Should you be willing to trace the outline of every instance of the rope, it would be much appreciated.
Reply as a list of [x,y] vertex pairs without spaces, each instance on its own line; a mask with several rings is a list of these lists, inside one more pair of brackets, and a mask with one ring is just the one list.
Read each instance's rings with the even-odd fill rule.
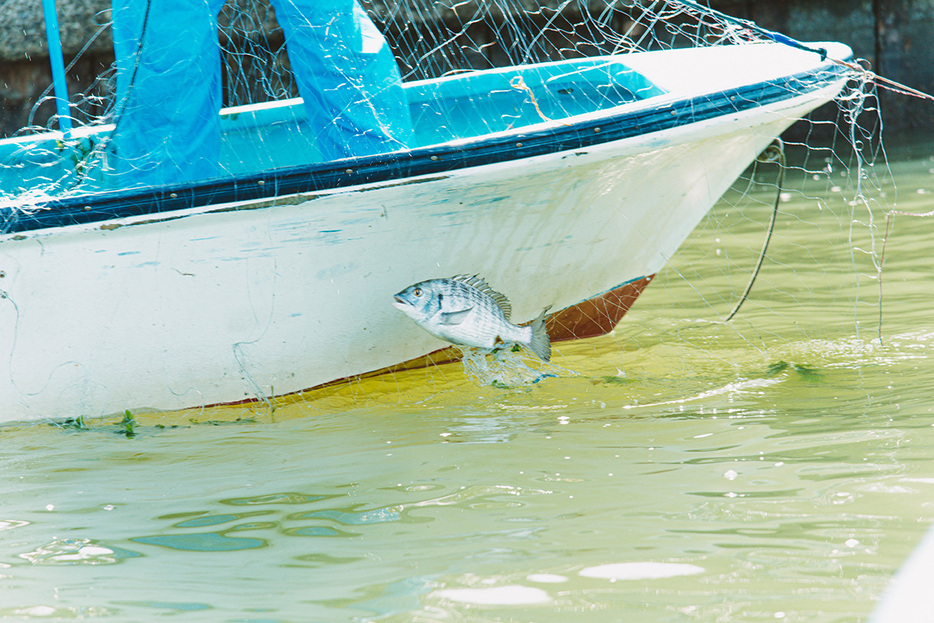
[[733,309],[722,322],[728,322],[735,316],[749,295],[764,261],[771,238],[775,227],[782,190],[786,165],[786,161],[783,144],[780,139],[776,139],[756,160],[758,162],[776,162],[779,166],[776,196],[771,217],[766,236],[760,251],[759,257],[750,279],[743,293]]
[[539,116],[541,117],[543,121],[548,122],[552,120],[542,112],[532,91],[527,85],[521,75],[517,75],[511,79],[510,84],[512,88],[526,92]]
[[143,48],[144,38],[147,30],[152,0],[147,0],[141,28],[134,57],[134,64],[127,87],[125,97],[118,103],[114,113],[114,126],[110,138],[112,139],[116,133],[120,122],[125,112],[130,95],[134,88],[137,74],[140,65]]

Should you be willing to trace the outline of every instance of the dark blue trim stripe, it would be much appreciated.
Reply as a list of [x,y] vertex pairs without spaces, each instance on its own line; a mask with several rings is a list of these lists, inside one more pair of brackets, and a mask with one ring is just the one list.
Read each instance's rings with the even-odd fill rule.
[[0,233],[11,234],[50,228],[109,221],[137,216],[154,215],[164,218],[172,213],[196,207],[269,199],[279,196],[325,191],[356,185],[405,179],[588,147],[701,122],[774,103],[825,87],[843,76],[843,68],[831,64],[824,69],[673,102],[664,106],[634,110],[573,125],[491,138],[457,146],[440,145],[408,151],[272,170],[245,176],[212,180],[185,185],[106,192],[68,197],[32,206],[28,213],[11,207],[0,210]]

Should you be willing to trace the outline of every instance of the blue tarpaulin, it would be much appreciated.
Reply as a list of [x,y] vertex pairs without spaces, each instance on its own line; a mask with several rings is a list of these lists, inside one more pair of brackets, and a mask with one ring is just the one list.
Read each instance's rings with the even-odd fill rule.
[[[220,144],[221,66],[217,19],[224,0],[113,0],[114,44],[117,66],[117,124],[114,141],[120,185],[161,185],[222,176],[218,160]],[[308,128],[324,160],[392,151],[404,147],[411,134],[411,121],[397,65],[387,43],[356,0],[273,0],[276,16],[286,35],[287,53],[305,105]]]

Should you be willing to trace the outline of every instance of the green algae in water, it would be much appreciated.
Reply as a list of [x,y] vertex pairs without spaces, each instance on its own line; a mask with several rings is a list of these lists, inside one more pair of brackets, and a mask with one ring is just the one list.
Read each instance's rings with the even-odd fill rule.
[[132,414],[129,410],[125,410],[123,418],[118,426],[122,427],[123,434],[128,438],[132,438],[136,436],[135,427],[136,424]]
[[822,374],[814,368],[797,364],[793,364],[783,361],[778,361],[768,366],[766,373],[766,377],[774,377],[788,371],[795,373],[801,378],[807,381],[814,382],[818,382],[823,380]]

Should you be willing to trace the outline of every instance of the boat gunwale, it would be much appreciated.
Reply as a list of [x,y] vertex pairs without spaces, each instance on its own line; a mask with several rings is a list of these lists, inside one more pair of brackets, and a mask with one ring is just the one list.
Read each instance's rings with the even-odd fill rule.
[[792,99],[823,89],[846,78],[845,68],[831,62],[806,71],[718,91],[668,100],[660,105],[659,98],[669,98],[670,94],[640,100],[635,108],[629,103],[587,115],[576,123],[549,123],[468,139],[463,139],[396,152],[273,169],[239,176],[210,179],[193,183],[96,192],[46,200],[33,196],[32,201],[20,206],[6,204],[0,210],[0,237],[41,230],[107,222],[142,216],[168,217],[171,213],[241,202],[264,201],[267,207],[276,197],[341,190],[357,186],[392,181],[405,181],[422,176],[450,173],[469,168],[582,149],[700,123]]

